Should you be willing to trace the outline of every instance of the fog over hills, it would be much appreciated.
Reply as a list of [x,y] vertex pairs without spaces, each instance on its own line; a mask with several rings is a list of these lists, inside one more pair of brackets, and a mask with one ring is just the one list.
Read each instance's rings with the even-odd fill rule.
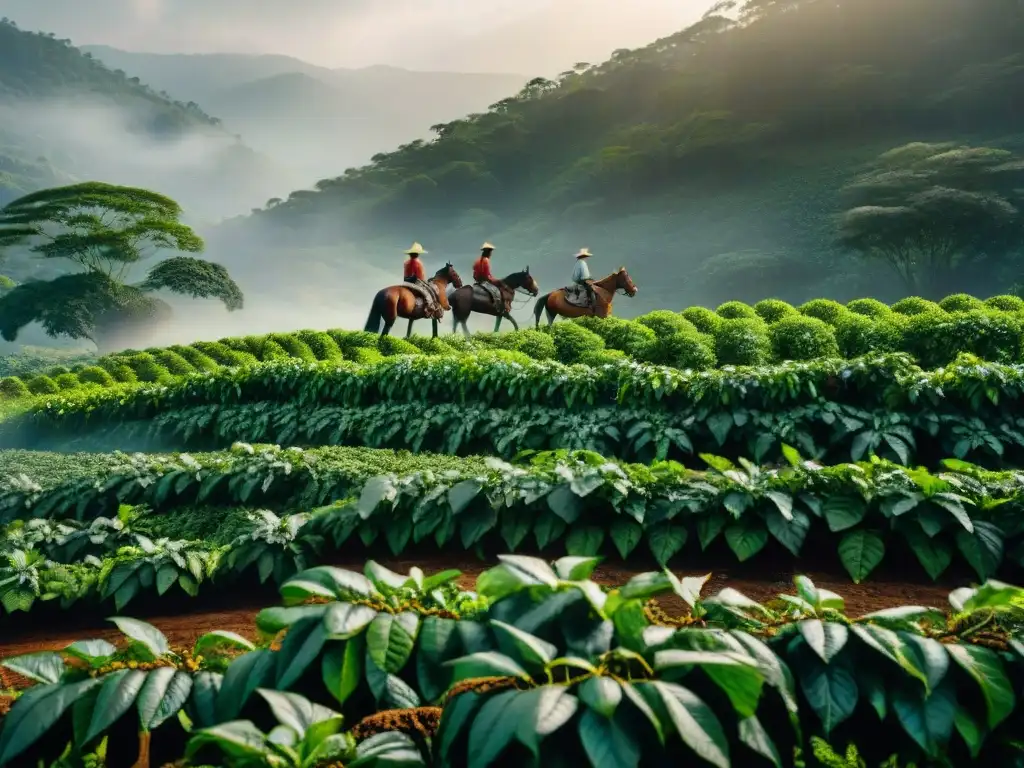
[[192,55],[132,53],[103,46],[86,46],[82,49],[111,67],[131,72],[177,99],[196,102],[223,120],[226,128],[240,134],[248,144],[299,174],[307,184],[367,161],[372,155],[409,141],[428,136],[431,124],[486,109],[490,104],[518,89],[529,79],[526,75],[425,72],[382,66],[353,69],[329,69],[286,56],[230,54],[198,54]]

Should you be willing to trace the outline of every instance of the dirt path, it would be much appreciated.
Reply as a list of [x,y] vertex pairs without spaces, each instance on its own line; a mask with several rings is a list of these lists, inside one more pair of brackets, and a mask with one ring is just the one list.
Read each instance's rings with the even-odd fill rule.
[[[215,600],[172,614],[146,611],[144,606],[131,606],[127,614],[149,621],[166,634],[173,647],[191,646],[199,635],[214,629],[229,630],[250,638],[254,637],[254,617],[261,608],[276,604],[274,590],[259,590],[218,596]],[[950,586],[883,578],[861,585],[853,585],[845,574],[805,572],[820,587],[832,590],[845,598],[848,613],[853,616],[900,605],[925,605],[945,609]],[[17,621],[7,616],[0,634],[0,658],[43,650],[58,650],[80,638],[101,638],[114,641],[121,636],[110,624],[99,619],[78,621],[69,615],[69,625],[60,626],[18,626]],[[716,569],[704,592],[708,597],[728,585],[757,601],[772,599],[781,592],[791,592],[794,570],[777,569],[751,574],[747,568]],[[406,572],[416,564],[429,574],[446,568],[463,570],[462,585],[471,589],[479,573],[492,565],[462,556],[426,558],[420,556],[414,560],[380,559],[382,564],[398,572]],[[636,573],[650,571],[652,567],[605,563],[595,571],[594,580],[605,585],[622,585]],[[673,597],[661,601],[665,610],[674,615],[683,612],[682,602]],[[334,563],[340,567],[361,571],[364,560]],[[4,673],[0,670],[0,688],[5,681]],[[6,682],[13,682],[8,673]]]

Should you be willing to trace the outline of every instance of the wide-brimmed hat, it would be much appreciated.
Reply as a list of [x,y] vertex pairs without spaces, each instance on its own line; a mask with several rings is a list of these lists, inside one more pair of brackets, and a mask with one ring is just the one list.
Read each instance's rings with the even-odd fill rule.
[[482,251],[495,250],[495,248],[491,243],[487,242],[486,242],[481,246],[480,250]]
[[582,248],[576,255],[577,260],[578,259],[591,257],[593,254],[586,248]]
[[404,253],[407,255],[422,255],[428,253],[423,248],[421,244],[415,241],[412,246]]

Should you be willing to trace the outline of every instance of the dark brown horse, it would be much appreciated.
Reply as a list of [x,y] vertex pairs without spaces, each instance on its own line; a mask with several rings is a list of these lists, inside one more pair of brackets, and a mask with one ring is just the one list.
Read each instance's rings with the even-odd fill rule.
[[638,290],[628,274],[625,267],[621,267],[618,271],[592,283],[596,299],[596,307],[584,307],[568,302],[564,287],[539,298],[534,311],[537,327],[539,327],[541,314],[546,310],[549,326],[553,323],[556,316],[572,318],[595,315],[604,318],[611,316],[613,299],[616,292],[621,290],[631,297],[635,296]]
[[[385,322],[380,336],[388,335],[398,317],[409,320],[406,338],[411,336],[413,324],[416,320],[425,318],[425,306],[419,291],[415,290],[410,284],[392,286],[379,291],[374,298],[364,330],[376,333],[380,328],[380,322]],[[450,262],[441,269],[428,281],[435,288],[438,296],[438,302],[442,312],[450,309],[447,294],[449,284],[461,289],[464,283]],[[438,337],[438,317],[432,318],[433,336]]]
[[453,292],[450,298],[453,317],[453,331],[457,331],[460,323],[466,336],[471,335],[465,322],[472,312],[496,317],[494,331],[497,332],[503,319],[508,319],[518,331],[518,325],[510,313],[512,300],[518,290],[537,297],[539,288],[528,267],[522,271],[514,273],[502,279],[500,289],[503,301],[503,309],[499,312],[492,297],[484,288],[474,285],[468,285]]

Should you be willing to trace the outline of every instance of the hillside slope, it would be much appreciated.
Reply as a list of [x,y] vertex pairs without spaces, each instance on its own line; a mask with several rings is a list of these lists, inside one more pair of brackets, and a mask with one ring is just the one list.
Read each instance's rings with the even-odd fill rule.
[[[883,270],[866,266],[834,246],[838,189],[878,153],[911,141],[954,141],[1014,148],[1024,145],[1019,108],[1005,94],[1024,92],[1024,6],[1016,0],[803,0],[726,2],[695,26],[635,51],[619,51],[609,62],[562,75],[556,82],[540,80],[481,114],[439,126],[434,141],[409,143],[344,176],[324,181],[247,220],[231,222],[220,230],[221,248],[259,238],[265,258],[272,259],[274,240],[337,248],[339,266],[355,256],[380,261],[411,239],[421,240],[437,258],[452,257],[468,263],[480,238],[497,239],[498,273],[532,263],[545,288],[563,284],[571,271],[573,251],[585,244],[597,254],[591,266],[598,275],[626,263],[642,290],[636,302],[624,302],[620,312],[777,295],[797,302],[813,295],[897,297],[899,289]],[[1005,291],[1005,275],[982,275],[967,291]]]
[[103,62],[130,71],[179,99],[197,102],[218,115],[230,130],[241,133],[249,144],[300,173],[308,183],[367,161],[373,155],[407,141],[428,137],[430,125],[482,109],[523,85],[528,78],[521,75],[426,72],[379,66],[360,69],[328,69],[286,56],[227,54],[153,54],[128,52],[104,46],[85,46],[85,50]]
[[179,199],[196,214],[211,218],[248,210],[252,205],[266,200],[279,183],[298,180],[278,172],[195,103],[177,102],[147,86],[140,79],[119,70],[111,70],[65,41],[50,34],[21,31],[13,22],[0,23],[0,171],[0,203],[29,190],[74,179],[90,178],[154,187]]

